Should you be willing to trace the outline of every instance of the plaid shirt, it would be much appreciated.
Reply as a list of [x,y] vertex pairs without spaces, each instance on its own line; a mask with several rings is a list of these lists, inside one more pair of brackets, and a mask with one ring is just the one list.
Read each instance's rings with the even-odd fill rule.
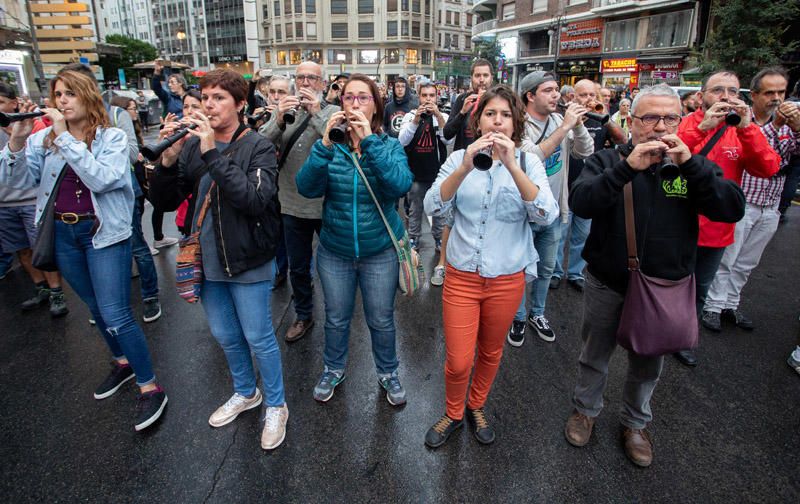
[[[786,178],[784,174],[777,174],[769,178],[754,177],[745,171],[742,178],[742,188],[748,203],[762,207],[777,207],[783,190]],[[800,135],[796,134],[786,124],[778,130],[771,120],[760,127],[762,132],[772,147],[779,155],[781,159],[780,164],[781,172],[788,165],[792,154],[800,156]],[[751,119],[755,122],[755,118]]]

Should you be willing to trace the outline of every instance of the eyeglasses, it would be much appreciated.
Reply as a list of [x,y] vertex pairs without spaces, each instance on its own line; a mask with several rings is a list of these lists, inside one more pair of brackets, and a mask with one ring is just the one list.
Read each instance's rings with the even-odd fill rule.
[[296,81],[304,81],[315,82],[321,79],[321,77],[316,75],[306,74],[300,74],[295,77]]
[[359,95],[347,94],[342,97],[343,103],[351,104],[357,99],[361,105],[367,105],[374,100],[371,95],[363,94]]
[[636,118],[640,120],[647,126],[653,126],[657,125],[659,121],[664,121],[665,126],[669,127],[673,127],[677,126],[681,123],[682,117],[679,115],[666,115],[664,116],[651,114],[647,114],[643,116],[632,115],[632,117]]
[[727,95],[728,94],[735,96],[739,94],[739,89],[735,87],[730,87],[726,88],[723,86],[718,86],[713,88],[708,89],[706,92],[717,96],[722,95],[727,91]]

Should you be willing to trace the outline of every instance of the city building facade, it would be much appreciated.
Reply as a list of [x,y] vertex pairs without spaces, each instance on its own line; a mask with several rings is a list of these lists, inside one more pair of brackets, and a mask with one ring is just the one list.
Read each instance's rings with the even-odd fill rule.
[[476,15],[472,12],[473,0],[437,0],[436,5],[435,39],[434,68],[434,76],[437,81],[446,83],[451,87],[462,87],[469,81],[470,67],[471,63],[474,58],[472,40],[472,29]]
[[197,70],[208,70],[210,66],[210,58],[209,45],[207,37],[207,19],[213,14],[216,20],[221,17],[217,3],[210,0],[148,0],[152,7],[153,44],[158,49],[161,58],[186,64]]

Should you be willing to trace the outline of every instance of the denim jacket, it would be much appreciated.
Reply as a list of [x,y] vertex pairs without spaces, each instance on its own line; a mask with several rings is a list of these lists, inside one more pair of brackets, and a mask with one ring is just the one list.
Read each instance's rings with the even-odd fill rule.
[[36,222],[38,227],[43,217],[43,211],[49,199],[56,196],[52,192],[62,170],[67,163],[91,192],[92,201],[99,226],[92,240],[94,248],[98,249],[115,244],[130,237],[134,198],[128,154],[128,141],[124,132],[117,128],[98,129],[90,152],[85,143],[76,139],[68,132],[61,133],[54,141],[54,148],[46,149],[42,144],[52,128],[48,127],[27,138],[25,151],[11,152],[7,144],[0,153],[0,183],[19,189],[38,187],[36,206]]

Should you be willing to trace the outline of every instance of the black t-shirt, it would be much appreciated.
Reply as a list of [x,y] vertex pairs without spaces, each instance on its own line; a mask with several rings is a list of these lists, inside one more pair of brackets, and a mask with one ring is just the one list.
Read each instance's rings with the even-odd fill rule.
[[[591,119],[587,119],[584,124],[594,141],[594,153],[606,148],[612,147],[611,138],[607,129],[598,121]],[[584,160],[570,156],[568,183],[570,189],[579,176],[584,165]]]

